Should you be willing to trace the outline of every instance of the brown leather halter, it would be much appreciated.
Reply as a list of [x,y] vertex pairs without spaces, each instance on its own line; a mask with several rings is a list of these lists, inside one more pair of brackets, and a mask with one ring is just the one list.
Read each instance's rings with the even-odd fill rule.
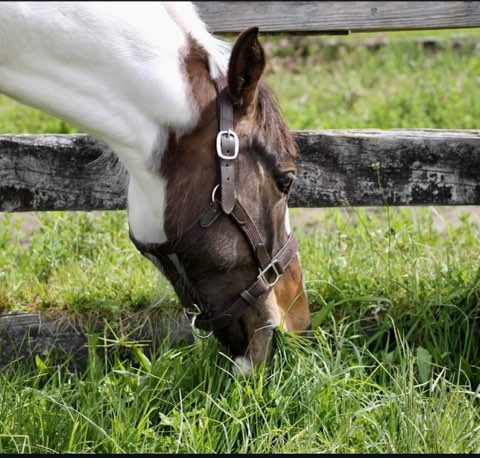
[[[283,246],[273,257],[268,253],[264,242],[258,229],[235,195],[235,160],[239,151],[239,140],[233,129],[233,106],[227,87],[221,90],[217,88],[217,106],[219,121],[219,131],[216,138],[216,149],[220,165],[220,184],[213,189],[211,203],[192,224],[178,236],[163,243],[143,243],[136,240],[130,231],[130,239],[141,253],[162,269],[164,274],[170,281],[183,304],[187,313],[193,316],[191,324],[207,331],[212,331],[226,327],[231,322],[241,317],[249,307],[253,307],[258,299],[272,288],[278,281],[297,252],[298,247],[295,236],[291,233]],[[226,215],[235,223],[248,242],[253,256],[259,269],[259,274],[250,286],[239,293],[229,304],[207,309],[203,308],[199,302],[196,292],[181,268],[177,266],[170,256],[183,251],[195,244],[204,234],[204,229],[211,226],[218,218]],[[221,200],[216,199],[216,191],[220,187]]]

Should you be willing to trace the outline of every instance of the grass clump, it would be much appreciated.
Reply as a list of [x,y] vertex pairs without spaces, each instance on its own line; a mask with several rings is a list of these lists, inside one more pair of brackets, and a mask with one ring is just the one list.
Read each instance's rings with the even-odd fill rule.
[[4,310],[43,310],[54,308],[80,314],[93,309],[107,313],[121,312],[121,308],[143,309],[162,305],[165,311],[175,306],[172,290],[164,277],[149,263],[144,260],[128,238],[128,227],[125,211],[112,212],[39,212],[34,215],[38,218],[38,227],[27,234],[22,228],[22,216],[6,214],[0,224],[0,275],[3,280],[0,284],[0,308]]
[[439,369],[429,381],[419,381],[422,359],[413,353],[401,334],[397,336],[400,364],[380,360],[349,334],[349,324],[332,321],[329,331],[317,329],[309,340],[288,334],[276,334],[277,353],[270,368],[261,367],[247,379],[233,377],[229,371],[231,361],[219,349],[216,341],[198,341],[195,345],[172,349],[166,341],[150,358],[137,346],[131,361],[103,356],[101,345],[92,344],[88,369],[82,373],[69,371],[66,366],[49,366],[48,357],[42,357],[27,378],[12,367],[0,375],[0,429],[0,452],[5,453],[221,453],[470,453],[480,450],[479,413],[475,403],[478,396],[469,386],[450,382]]
[[387,344],[396,345],[392,323],[405,331],[405,337],[413,349],[418,348],[432,359],[432,363],[449,368],[449,373],[458,375],[458,371],[475,383],[480,381],[479,337],[480,269],[480,258],[473,248],[480,245],[480,233],[478,224],[471,222],[467,213],[463,215],[459,226],[447,225],[445,231],[435,228],[432,221],[432,210],[427,208],[421,210],[412,208],[388,209],[358,209],[328,210],[320,222],[322,228],[301,239],[302,262],[307,280],[306,284],[314,313],[313,322],[315,326],[324,326],[331,313],[339,320],[351,320],[356,323],[352,332],[362,335],[372,351],[379,351]]

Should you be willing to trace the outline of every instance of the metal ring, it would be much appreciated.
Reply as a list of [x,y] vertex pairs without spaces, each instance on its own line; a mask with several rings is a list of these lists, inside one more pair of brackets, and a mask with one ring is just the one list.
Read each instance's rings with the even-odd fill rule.
[[[217,190],[220,186],[220,184],[217,184],[213,190],[211,196],[211,202],[214,203],[215,199],[215,195]],[[234,195],[236,198],[236,191],[234,191]]]
[[183,310],[186,317],[189,320],[188,315],[198,316],[199,315],[202,313],[200,308],[197,304],[193,303],[192,302],[192,306],[193,306],[195,310],[194,311],[188,310],[185,306]]
[[191,320],[192,333],[197,337],[201,339],[207,339],[213,335],[213,331],[206,335],[202,335],[199,331],[198,328],[195,327],[195,321],[198,315],[194,315],[192,322]]
[[[195,327],[195,322],[197,317],[201,314],[201,310],[199,306],[194,303],[192,304],[195,309],[195,311],[191,311],[186,308],[183,309],[185,316],[190,322],[191,327],[192,329],[192,333],[197,337],[201,339],[206,339],[210,337],[213,333],[213,331],[212,331],[207,335],[202,335],[199,331],[197,327]],[[192,317],[191,321],[188,315],[193,315],[193,319]]]
[[211,198],[212,204],[215,200],[215,194],[220,185],[218,183],[214,188],[212,192]]

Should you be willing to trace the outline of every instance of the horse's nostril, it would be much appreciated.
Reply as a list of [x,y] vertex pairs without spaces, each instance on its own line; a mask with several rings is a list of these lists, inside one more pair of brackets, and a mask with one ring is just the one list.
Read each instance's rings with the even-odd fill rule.
[[314,334],[311,322],[309,322],[309,324],[303,329],[295,331],[295,334],[302,338],[307,339],[305,340],[310,341],[314,339]]

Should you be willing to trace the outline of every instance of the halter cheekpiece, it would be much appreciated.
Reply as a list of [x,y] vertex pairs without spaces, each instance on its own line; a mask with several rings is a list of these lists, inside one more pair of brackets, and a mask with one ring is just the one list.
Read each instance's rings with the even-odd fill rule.
[[[163,243],[143,243],[136,240],[130,231],[130,239],[142,254],[156,264],[160,264],[164,274],[171,283],[185,308],[185,312],[192,316],[191,325],[207,331],[212,331],[223,328],[243,315],[249,307],[253,307],[258,299],[276,284],[297,252],[298,246],[294,234],[290,233],[285,244],[274,256],[270,256],[259,231],[247,212],[236,198],[235,189],[235,160],[239,153],[239,139],[233,128],[233,104],[227,88],[219,89],[217,86],[217,108],[219,123],[219,131],[216,138],[216,149],[220,170],[220,182],[213,190],[210,204],[190,226],[178,236]],[[259,270],[258,276],[249,287],[239,292],[229,304],[206,309],[201,306],[196,293],[182,269],[176,265],[170,256],[186,249],[194,244],[201,236],[204,229],[211,226],[222,214],[230,217],[249,243],[250,248]],[[217,197],[220,190],[220,201]]]

